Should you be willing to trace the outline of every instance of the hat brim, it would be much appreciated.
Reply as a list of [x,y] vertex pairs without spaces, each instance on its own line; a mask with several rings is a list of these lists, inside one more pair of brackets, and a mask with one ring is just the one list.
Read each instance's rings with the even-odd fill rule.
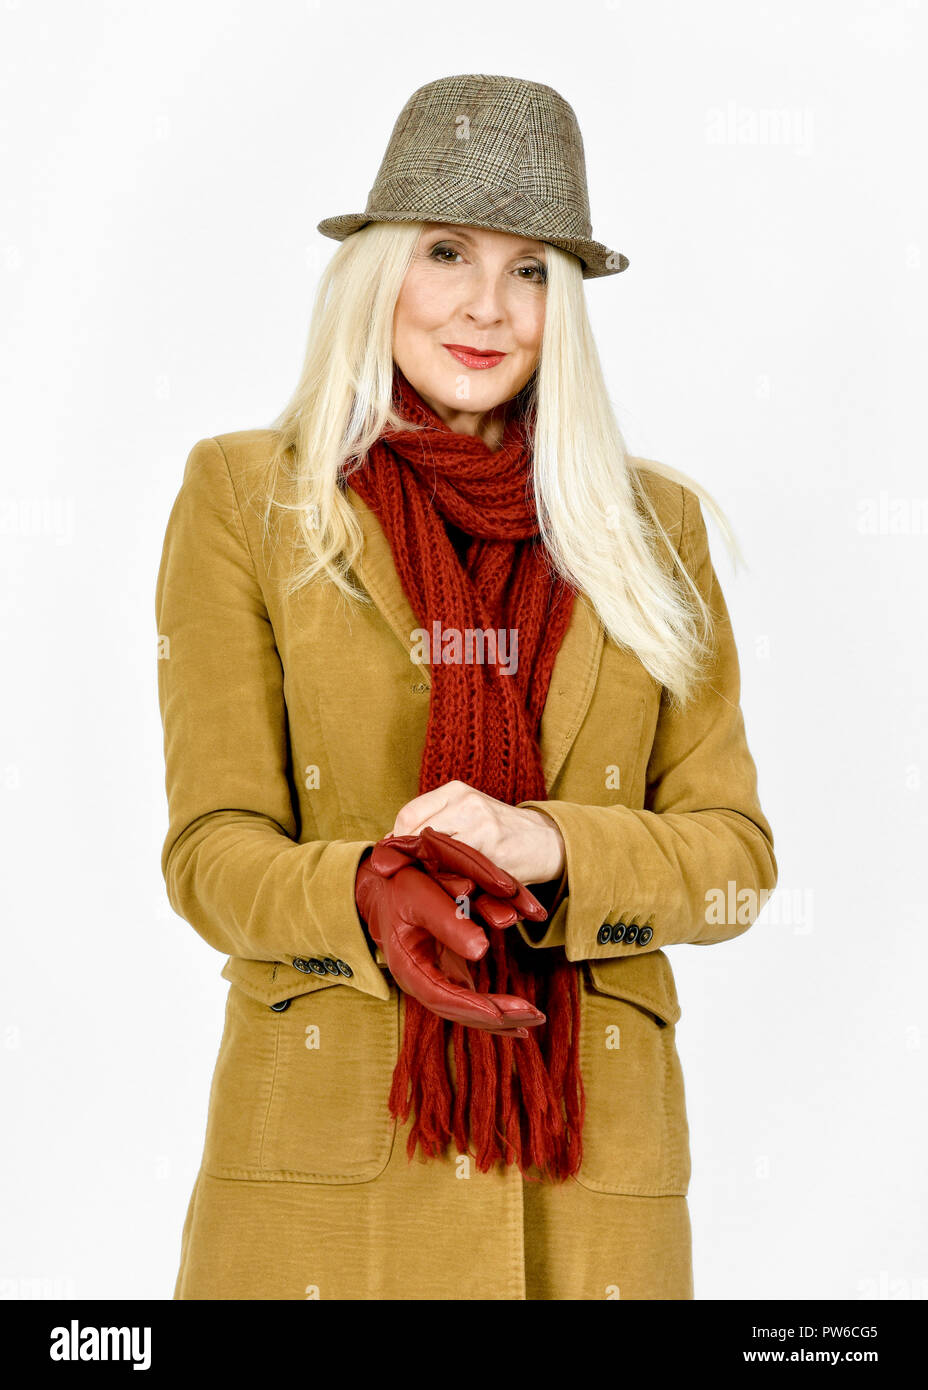
[[[539,235],[537,239],[542,240],[574,255],[582,262],[584,278],[596,278],[622,273],[630,263],[627,256],[591,239]],[[341,215],[324,219],[317,224],[317,230],[323,235],[340,241],[372,222],[408,222],[433,220],[421,213],[391,211],[382,213],[372,212]],[[522,235],[524,229],[505,225],[501,222],[464,220],[455,223],[455,219],[445,217],[440,221],[453,225],[475,226]]]

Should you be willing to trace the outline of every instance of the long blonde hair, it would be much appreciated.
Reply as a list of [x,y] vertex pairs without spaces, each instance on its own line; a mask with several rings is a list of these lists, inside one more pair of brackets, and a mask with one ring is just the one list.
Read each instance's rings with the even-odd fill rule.
[[[691,489],[713,513],[736,560],[742,559],[731,526],[718,504],[700,485],[677,470],[651,460],[630,461],[607,390],[586,307],[580,263],[574,256],[546,245],[547,281],[543,337],[537,370],[520,396],[533,442],[534,489],[541,537],[551,567],[589,598],[609,638],[632,651],[681,706],[688,701],[712,654],[714,618],[682,563],[647,494],[643,475],[648,472]],[[267,477],[264,514],[265,538],[269,537],[273,509],[298,512],[297,545],[284,587],[288,596],[323,575],[347,601],[373,602],[348,574],[363,546],[360,523],[339,485],[382,433],[403,423],[392,408],[393,363],[392,336],[394,307],[424,223],[371,223],[342,241],[323,272],[315,295],[302,374],[288,404],[270,425],[277,435]]]

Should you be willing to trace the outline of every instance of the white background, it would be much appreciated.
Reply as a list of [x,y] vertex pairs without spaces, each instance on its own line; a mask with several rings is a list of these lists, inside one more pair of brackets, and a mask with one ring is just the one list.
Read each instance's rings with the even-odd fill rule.
[[670,948],[684,1013],[677,1030],[689,1101],[697,1299],[928,1297],[924,1186],[926,1123],[925,584],[928,520],[923,413],[926,372],[925,10],[920,3],[817,0],[436,5],[432,3],[35,3],[7,0],[1,6],[3,161],[0,263],[3,334],[2,620],[3,992],[0,1016],[4,1122],[0,1288],[5,1297],[171,1298],[184,1213],[198,1164],[226,991],[221,958],[168,908],[158,860],[166,824],[153,594],[165,524],[191,446],[202,437],[268,424],[289,395],[300,368],[314,283],[335,246],[314,230],[321,217],[362,209],[398,112],[416,86],[453,72],[498,72],[550,83],[575,107],[586,144],[594,236],[630,256],[626,273],[586,284],[603,361],[629,449],[688,471],[726,507],[751,569],[735,572],[710,522],[713,551],[741,650],[746,725],[779,862],[779,891],[753,929],[728,945]]

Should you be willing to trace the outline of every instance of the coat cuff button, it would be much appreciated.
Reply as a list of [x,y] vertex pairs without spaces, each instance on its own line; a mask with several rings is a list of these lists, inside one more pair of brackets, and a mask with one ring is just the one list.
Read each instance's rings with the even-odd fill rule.
[[611,939],[613,943],[619,943],[625,939],[628,929],[625,924],[620,922],[614,925],[611,929]]
[[335,962],[338,972],[342,975],[349,978],[353,976],[353,971],[349,965],[344,961],[337,958]]
[[653,937],[653,929],[649,926],[644,926],[640,928],[638,935],[638,945],[646,945]]
[[303,973],[310,973],[312,970],[312,966],[310,961],[304,958],[294,958],[292,962],[294,968]]
[[639,929],[636,925],[632,924],[626,928],[625,937],[626,944],[632,944],[638,937],[639,933]]
[[601,944],[606,944],[612,940],[612,929],[611,924],[605,923],[600,928],[597,934],[597,941]]

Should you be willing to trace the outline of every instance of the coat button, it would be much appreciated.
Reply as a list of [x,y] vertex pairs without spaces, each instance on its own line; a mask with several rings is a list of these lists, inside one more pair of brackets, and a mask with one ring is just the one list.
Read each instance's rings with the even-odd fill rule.
[[627,944],[633,943],[638,937],[639,929],[636,925],[632,924],[626,928],[625,939]]
[[330,974],[336,975],[340,973],[337,963],[333,958],[327,957],[322,959],[326,971]]
[[612,940],[612,929],[611,924],[605,923],[600,928],[597,934],[597,939],[600,944],[606,944]]
[[327,973],[326,968],[321,959],[317,958],[309,958],[309,965],[314,973],[321,975]]
[[288,998],[276,1003],[272,1003],[269,1007],[274,1011],[278,1012],[282,1012],[289,1008],[292,1001]]
[[638,945],[646,945],[653,937],[653,929],[649,926],[642,926],[638,934]]
[[625,923],[618,923],[611,928],[611,940],[615,943],[619,943],[625,938],[627,929]]
[[353,971],[347,963],[340,959],[336,959],[335,963],[339,973],[346,977],[353,977]]
[[294,958],[292,963],[294,968],[303,973],[310,973],[312,970],[312,965],[310,961],[304,958]]

